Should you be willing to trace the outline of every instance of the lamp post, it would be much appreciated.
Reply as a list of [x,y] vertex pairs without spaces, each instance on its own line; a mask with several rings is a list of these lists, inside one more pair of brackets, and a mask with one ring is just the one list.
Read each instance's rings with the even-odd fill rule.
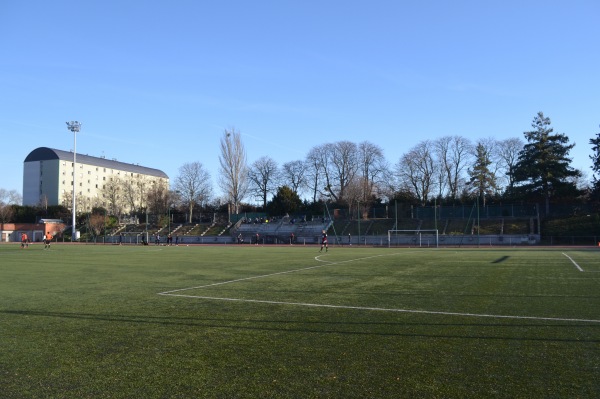
[[80,132],[81,124],[77,121],[72,121],[70,122],[66,122],[68,128],[74,135],[73,161],[73,187],[72,198],[73,202],[72,207],[72,241],[76,241],[76,133]]

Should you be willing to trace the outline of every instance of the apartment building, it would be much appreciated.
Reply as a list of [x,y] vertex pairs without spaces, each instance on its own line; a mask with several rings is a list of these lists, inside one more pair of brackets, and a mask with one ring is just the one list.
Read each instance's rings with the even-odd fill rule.
[[[139,201],[144,202],[143,193],[155,184],[159,184],[168,189],[169,185],[169,178],[163,171],[147,167],[77,153],[75,165],[73,152],[41,147],[33,150],[24,160],[23,185],[23,205],[64,205],[69,207],[72,200],[73,186],[73,175],[75,178],[77,207],[83,211],[89,210],[95,206],[108,207],[108,203],[106,187],[118,183],[119,187],[133,187],[138,191]],[[130,201],[123,201],[124,211],[128,210]],[[119,188],[121,197],[125,195],[123,188]]]

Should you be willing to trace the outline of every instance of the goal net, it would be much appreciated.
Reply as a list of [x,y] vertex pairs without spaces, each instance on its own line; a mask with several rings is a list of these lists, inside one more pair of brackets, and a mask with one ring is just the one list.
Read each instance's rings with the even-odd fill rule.
[[420,230],[388,230],[388,247],[395,246],[405,246],[428,247],[439,247],[439,235],[437,229],[422,229]]

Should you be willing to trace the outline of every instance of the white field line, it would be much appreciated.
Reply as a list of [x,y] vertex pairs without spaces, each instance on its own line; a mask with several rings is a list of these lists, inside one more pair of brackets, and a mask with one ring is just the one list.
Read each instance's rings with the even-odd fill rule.
[[564,253],[561,253],[566,257],[567,257],[580,272],[584,272],[584,271],[570,256]]
[[432,311],[408,309],[401,309],[353,306],[304,303],[261,300],[256,300],[233,298],[228,298],[174,294],[161,293],[160,295],[166,295],[180,297],[211,300],[269,304],[327,308],[336,309],[344,309],[370,311],[392,312],[403,313],[424,314],[454,316],[505,319],[529,320],[546,321],[571,322],[594,323],[600,323],[600,320],[588,319],[563,318],[547,317],[526,316],[504,315],[466,313],[454,312]]
[[[400,254],[395,253],[390,255],[378,255],[336,262],[331,262],[324,264],[286,271],[256,276],[232,280],[200,286],[185,288],[158,293],[158,295],[210,300],[268,304],[277,305],[284,305],[338,309],[390,312],[420,314],[442,315],[451,316],[504,319],[527,320],[567,322],[600,323],[600,320],[590,319],[562,318],[527,316],[505,315],[483,314],[454,312],[432,311],[408,309],[402,309],[337,305],[279,301],[259,300],[192,295],[180,294],[175,293],[189,290],[206,288],[238,282],[245,281],[273,276],[293,273],[301,271],[324,267],[384,256],[391,256]],[[328,262],[323,260],[316,258],[314,259],[321,262]],[[575,265],[577,264],[571,260]]]
[[[238,282],[251,280],[270,277],[272,276],[288,274],[308,270],[334,265],[352,262],[367,259],[384,256],[390,256],[397,255],[397,253],[390,255],[378,255],[367,257],[353,259],[344,261],[334,262],[329,262],[325,264],[318,265],[302,268],[279,272],[243,278],[237,279],[221,282],[200,286],[183,288],[159,293],[159,295],[169,295],[172,293],[184,291],[188,290],[199,289],[234,283]],[[319,259],[315,257],[316,260],[323,262],[328,262]]]

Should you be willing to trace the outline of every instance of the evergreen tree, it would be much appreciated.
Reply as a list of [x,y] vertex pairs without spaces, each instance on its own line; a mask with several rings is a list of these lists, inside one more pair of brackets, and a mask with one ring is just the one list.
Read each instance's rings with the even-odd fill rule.
[[278,189],[277,193],[273,196],[272,200],[267,204],[267,209],[271,215],[283,215],[287,213],[292,214],[296,212],[300,209],[302,205],[302,201],[296,192],[287,186],[283,186]]
[[519,154],[519,158],[514,171],[514,181],[530,196],[540,195],[545,201],[546,216],[550,211],[550,198],[561,194],[578,192],[576,186],[569,178],[580,177],[581,173],[569,165],[572,159],[568,157],[570,151],[576,144],[569,144],[569,138],[564,134],[555,134],[550,126],[551,120],[539,111],[532,123],[534,130],[523,133],[527,142]]
[[593,185],[591,195],[592,200],[596,205],[600,200],[600,180],[598,179],[598,175],[600,172],[600,133],[598,133],[595,138],[591,139],[589,143],[592,145],[593,155],[590,155],[590,159],[591,159],[593,163],[591,167],[594,173],[593,178]]
[[497,187],[496,181],[496,177],[490,169],[491,161],[489,152],[482,143],[478,143],[475,150],[475,163],[472,169],[468,170],[470,178],[469,185],[473,187],[473,189],[477,196],[482,198],[484,207],[486,203],[486,195],[492,194]]

